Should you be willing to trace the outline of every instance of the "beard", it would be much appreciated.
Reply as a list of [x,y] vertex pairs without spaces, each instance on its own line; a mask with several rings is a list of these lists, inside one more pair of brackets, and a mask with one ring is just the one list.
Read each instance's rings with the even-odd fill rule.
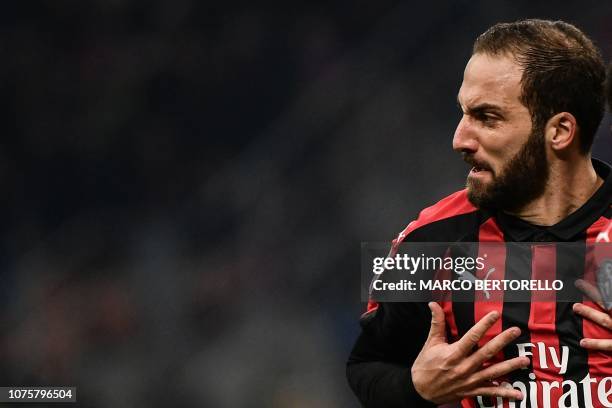
[[[528,139],[518,152],[508,161],[497,175],[491,169],[492,181],[487,184],[475,179],[468,178],[467,183],[468,200],[479,208],[515,211],[520,209],[543,194],[549,178],[549,171],[544,140],[543,129],[534,129]],[[464,154],[464,161],[482,168],[487,168],[486,164],[480,164],[475,161],[472,155]]]

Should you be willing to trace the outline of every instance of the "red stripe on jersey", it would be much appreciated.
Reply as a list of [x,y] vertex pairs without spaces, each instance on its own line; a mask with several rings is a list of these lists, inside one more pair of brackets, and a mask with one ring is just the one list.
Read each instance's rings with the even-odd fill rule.
[[[433,298],[441,307],[445,315],[445,320],[450,332],[450,339],[447,340],[450,343],[458,340],[458,328],[454,316],[452,298],[452,292],[444,291],[433,291]],[[450,270],[443,269],[436,272],[436,280],[444,281],[452,279],[452,271]],[[445,255],[448,255],[448,250]]]
[[369,313],[378,308],[378,303],[372,300],[369,300],[367,306],[367,308],[365,314]]
[[438,302],[444,311],[446,323],[448,326],[450,331],[451,339],[449,339],[449,343],[458,340],[458,328],[455,320],[453,311],[452,306],[452,301],[444,301],[442,302]]
[[[532,358],[532,367],[538,383],[538,406],[544,407],[553,406],[559,399],[563,393],[561,387],[551,387],[549,392],[545,392],[540,388],[543,387],[542,381],[562,383],[564,379],[563,375],[559,373],[559,369],[555,366],[554,362],[560,362],[562,358],[562,353],[560,349],[559,340],[556,330],[556,295],[554,291],[537,291],[532,291],[532,297],[528,327],[530,334]],[[532,245],[532,274],[531,279],[552,282],[556,277],[556,253],[557,249],[554,244]]]
[[[485,258],[485,269],[476,272],[476,278],[484,280],[493,280],[504,279],[505,273],[506,250],[504,242],[504,235],[494,218],[490,218],[482,224],[479,230],[479,247],[478,256]],[[474,291],[474,321],[477,322],[490,312],[496,310],[501,317],[503,309],[503,291]],[[478,347],[482,347],[489,341],[502,332],[502,319],[500,318],[495,323],[485,334],[478,343]],[[504,360],[504,355],[502,350],[490,360],[484,363],[485,367]],[[468,408],[477,407],[476,399],[472,398],[466,398],[462,400],[462,408]],[[508,407],[508,402],[496,398],[497,403],[494,405],[501,407]]]
[[[504,279],[505,273],[505,267],[506,251],[503,233],[497,224],[494,218],[489,218],[486,222],[481,225],[479,232],[479,247],[478,256],[484,258],[485,268],[476,272],[476,278],[483,280],[500,280]],[[474,321],[478,322],[487,314],[492,311],[497,311],[501,317],[503,309],[503,290],[490,291],[475,291],[474,296]],[[478,343],[478,347],[482,347],[489,341],[502,332],[502,319],[500,318],[495,323],[485,334]],[[490,362],[484,363],[487,365],[505,360],[502,350]]]
[[464,408],[478,408],[474,399],[463,399],[461,402],[461,407]]
[[[612,361],[608,353],[592,350],[588,350],[588,361],[589,373],[591,378],[596,378],[598,382],[609,375],[612,371]],[[607,255],[601,252],[597,253],[600,248],[591,248],[587,249],[585,257],[585,267],[584,280],[591,282],[597,282],[596,276],[597,260],[601,261]],[[609,331],[588,319],[583,318],[583,338],[607,339],[612,338]],[[597,235],[608,226],[609,221],[606,217],[602,217],[587,229],[586,243],[591,244],[595,243]],[[596,383],[591,383],[591,392],[594,402],[598,401]],[[587,306],[601,310],[594,302],[585,297],[582,303]],[[601,249],[608,249],[607,245]]]

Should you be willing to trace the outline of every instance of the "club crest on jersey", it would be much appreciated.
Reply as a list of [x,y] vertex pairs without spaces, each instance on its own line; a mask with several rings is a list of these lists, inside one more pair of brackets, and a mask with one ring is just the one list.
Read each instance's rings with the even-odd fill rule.
[[597,278],[598,288],[602,298],[603,303],[607,310],[612,310],[612,260],[607,259],[601,262],[600,267],[597,272]]

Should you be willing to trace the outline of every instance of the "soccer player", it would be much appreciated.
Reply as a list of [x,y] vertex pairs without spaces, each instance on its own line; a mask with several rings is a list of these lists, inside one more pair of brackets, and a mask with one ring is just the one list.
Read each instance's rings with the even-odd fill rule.
[[[463,115],[453,137],[453,147],[470,166],[466,187],[422,211],[394,241],[394,248],[401,242],[508,242],[560,242],[593,243],[612,215],[612,178],[609,165],[591,158],[591,144],[603,114],[605,69],[602,58],[590,39],[574,26],[561,21],[528,20],[495,25],[476,39],[457,98]],[[572,308],[572,303],[512,302],[451,302],[440,304],[370,302],[361,320],[362,330],[346,365],[349,383],[363,405],[370,407],[428,407],[461,401],[463,407],[612,407],[612,354],[601,350],[584,347],[583,338],[612,339],[611,331]],[[556,264],[573,271],[576,276],[556,276],[565,281],[580,279],[585,274],[585,257],[559,255]]]

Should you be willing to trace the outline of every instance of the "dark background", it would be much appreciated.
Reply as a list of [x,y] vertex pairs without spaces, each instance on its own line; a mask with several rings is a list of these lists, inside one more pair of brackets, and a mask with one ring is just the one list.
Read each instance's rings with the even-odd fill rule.
[[[492,24],[524,17],[560,18],[578,25],[596,41],[608,62],[612,54],[612,3],[605,1],[555,2],[501,1],[340,1],[270,4],[231,2],[213,6],[194,0],[156,1],[108,0],[88,1],[7,2],[0,12],[0,112],[4,131],[0,151],[2,230],[0,237],[0,385],[75,385],[81,405],[97,407],[169,406],[241,407],[357,407],[344,378],[344,362],[358,331],[360,241],[390,241],[423,207],[462,187],[468,168],[450,148],[459,113],[455,99],[474,38]],[[608,115],[595,148],[597,157],[612,159]]]

